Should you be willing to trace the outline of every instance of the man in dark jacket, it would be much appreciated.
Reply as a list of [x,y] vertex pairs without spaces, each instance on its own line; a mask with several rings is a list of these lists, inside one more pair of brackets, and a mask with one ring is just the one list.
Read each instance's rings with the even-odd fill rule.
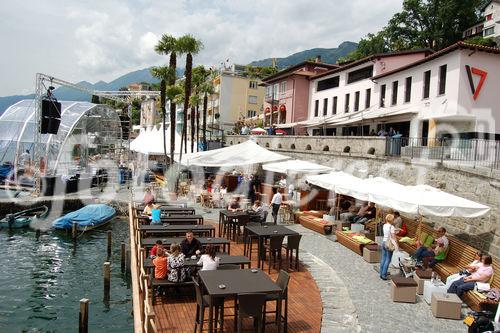
[[182,253],[187,257],[190,257],[194,255],[198,255],[200,254],[202,250],[202,246],[199,240],[196,239],[192,231],[188,231],[186,234],[186,239],[182,241],[180,245]]

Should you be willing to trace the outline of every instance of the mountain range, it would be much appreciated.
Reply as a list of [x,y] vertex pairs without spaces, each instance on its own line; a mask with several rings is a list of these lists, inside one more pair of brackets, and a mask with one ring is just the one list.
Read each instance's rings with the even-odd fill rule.
[[[321,56],[322,62],[334,64],[339,58],[348,54],[357,48],[357,44],[352,42],[343,42],[336,48],[316,48],[295,53],[283,58],[275,58],[277,66],[280,70],[307,60]],[[156,83],[159,81],[150,74],[151,67],[128,73],[110,82],[99,81],[93,84],[84,80],[76,84],[90,90],[116,91],[133,83],[145,82],[150,83]],[[66,87],[59,87],[54,91],[54,95],[60,100],[75,101],[91,101],[91,95]],[[35,95],[30,93],[29,95],[16,95],[0,97],[0,115],[10,106],[24,99],[33,99]],[[273,57],[265,59],[253,61],[247,65],[253,66],[271,66],[273,62]],[[178,69],[178,74],[182,75],[182,69]]]

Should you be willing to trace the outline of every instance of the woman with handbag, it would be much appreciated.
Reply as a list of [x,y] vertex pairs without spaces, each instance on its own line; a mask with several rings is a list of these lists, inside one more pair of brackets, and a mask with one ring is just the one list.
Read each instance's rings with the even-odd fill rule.
[[389,265],[391,261],[394,250],[399,250],[397,240],[395,235],[397,231],[393,225],[394,219],[394,215],[388,214],[385,218],[385,222],[383,226],[383,232],[382,253],[382,257],[380,265],[380,278],[383,280],[387,280],[387,274]]

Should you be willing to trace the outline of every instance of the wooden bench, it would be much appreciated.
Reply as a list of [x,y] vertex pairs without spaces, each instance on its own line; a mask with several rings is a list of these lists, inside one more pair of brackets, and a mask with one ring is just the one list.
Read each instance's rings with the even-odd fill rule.
[[331,234],[333,229],[334,229],[334,223],[332,222],[327,222],[322,220],[318,222],[319,217],[317,217],[310,215],[302,215],[300,216],[299,217],[299,223],[304,227],[322,234],[327,235]]
[[[184,287],[189,286],[189,287],[194,285],[194,283],[191,278],[189,278],[185,281],[181,282],[172,282],[167,279],[168,278],[162,279],[157,279],[153,277],[152,277],[150,281],[150,285],[152,290],[152,304],[155,305],[156,299],[156,292],[159,286],[160,287]],[[176,269],[178,270],[178,275],[179,277],[181,273],[180,270],[184,267],[180,267]]]
[[[361,256],[363,255],[363,250],[364,246],[368,244],[363,244],[358,242],[354,239],[343,232],[339,230],[335,230],[335,234],[338,242],[349,249]],[[369,244],[373,244],[374,242],[370,243]]]
[[[473,261],[478,250],[455,237],[451,235],[447,234],[449,242],[449,249],[445,260],[436,264],[433,269],[441,278],[444,282],[448,276],[455,274],[469,265]],[[492,302],[485,299],[482,294],[473,291],[469,291],[464,294],[463,300],[469,307],[475,311],[479,311],[482,309],[489,309],[498,303]],[[402,218],[407,227],[408,232],[407,237],[414,238],[416,234],[418,226],[418,222],[407,218]],[[494,262],[493,267],[495,273],[491,287],[500,289],[500,264]],[[409,244],[399,242],[400,249],[412,254],[416,251],[416,246]],[[437,234],[433,228],[426,224],[422,223],[422,231],[436,238]]]

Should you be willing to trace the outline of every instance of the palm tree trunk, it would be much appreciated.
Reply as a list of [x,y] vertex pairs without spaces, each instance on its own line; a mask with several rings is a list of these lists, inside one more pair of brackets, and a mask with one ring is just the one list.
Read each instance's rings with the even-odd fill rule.
[[199,140],[200,142],[199,133],[199,123],[200,119],[199,108],[199,104],[197,104],[196,107],[196,143],[197,153],[199,150]]
[[[176,104],[172,101],[170,101],[170,158],[170,162],[172,166],[174,162],[175,143],[176,121]],[[169,66],[175,73],[176,67],[176,53],[171,51],[170,56]],[[169,85],[175,85],[175,75],[170,79]]]
[[195,107],[193,104],[191,107],[191,114],[190,118],[191,126],[191,131],[190,135],[191,139],[191,153],[195,152],[194,151],[194,147],[195,129]]
[[207,123],[207,113],[208,101],[208,97],[207,93],[205,93],[203,101],[203,123],[202,136],[203,148],[204,150],[207,149],[207,148],[206,127]]
[[162,79],[160,85],[160,101],[162,118],[163,138],[164,161],[165,165],[167,164],[167,159],[168,157],[166,147],[166,136],[165,132],[166,124],[166,105],[165,107],[166,99],[166,83],[165,79]]
[[[187,113],[189,106],[189,101],[191,93],[192,67],[192,63],[193,59],[191,53],[187,53],[186,58],[185,80],[184,113],[184,131],[185,141],[187,141]],[[185,145],[185,153],[187,153],[187,145]]]

